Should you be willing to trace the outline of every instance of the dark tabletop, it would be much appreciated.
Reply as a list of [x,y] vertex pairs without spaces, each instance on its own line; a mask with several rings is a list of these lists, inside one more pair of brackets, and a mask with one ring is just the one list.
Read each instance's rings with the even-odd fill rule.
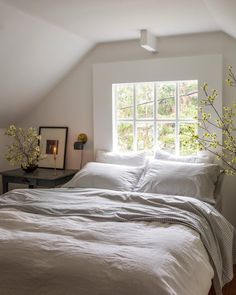
[[19,177],[24,177],[30,179],[48,179],[53,180],[63,178],[69,176],[73,176],[76,172],[77,174],[78,170],[67,169],[63,170],[57,170],[51,169],[37,168],[34,172],[30,173],[27,173],[21,169],[17,169],[5,171],[0,172],[0,175],[6,176]]

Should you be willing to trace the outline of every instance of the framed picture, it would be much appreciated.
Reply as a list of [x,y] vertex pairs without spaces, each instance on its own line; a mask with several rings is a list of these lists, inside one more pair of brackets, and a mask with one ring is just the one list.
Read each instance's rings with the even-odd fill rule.
[[39,166],[40,168],[65,169],[66,152],[67,142],[68,131],[68,127],[39,127],[39,133],[41,136],[40,147],[42,151],[43,152],[41,153],[46,155],[45,159],[44,159],[39,162]]

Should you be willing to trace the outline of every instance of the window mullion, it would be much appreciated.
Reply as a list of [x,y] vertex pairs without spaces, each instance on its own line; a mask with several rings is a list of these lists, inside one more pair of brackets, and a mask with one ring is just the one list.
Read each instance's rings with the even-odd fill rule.
[[133,132],[134,137],[133,150],[136,151],[137,151],[137,139],[136,124],[136,88],[134,83],[133,86],[133,97],[134,101],[133,106],[134,106],[133,115],[133,122],[134,134]]
[[115,106],[115,110],[113,110],[114,120],[115,120],[114,123],[114,127],[116,128],[113,128],[113,148],[114,150],[114,146],[116,151],[117,151],[118,144],[117,133],[118,135],[117,129],[118,131],[118,122],[117,109],[118,111],[117,104],[117,85],[113,86],[113,105]]
[[154,132],[153,137],[154,135],[153,143],[153,145],[154,151],[157,147],[157,125],[156,127],[157,121],[157,101],[156,88],[156,84],[158,83],[154,82],[154,117],[153,124]]
[[175,150],[176,154],[179,155],[180,148],[179,144],[180,146],[179,133],[179,102],[180,104],[179,99],[179,84],[180,83],[176,82],[176,93],[175,97],[176,95],[175,101],[176,99],[176,117],[175,128],[176,134],[175,139],[176,143]]

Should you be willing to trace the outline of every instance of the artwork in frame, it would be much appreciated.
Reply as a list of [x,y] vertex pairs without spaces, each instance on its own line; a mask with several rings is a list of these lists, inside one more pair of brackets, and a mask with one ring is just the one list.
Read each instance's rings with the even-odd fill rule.
[[55,162],[56,164],[56,169],[61,169],[61,170],[65,169],[66,152],[67,142],[68,131],[68,127],[46,127],[43,126],[39,127],[39,134],[41,137],[40,143],[40,147],[42,151],[42,154],[44,154],[47,156],[39,162],[39,167],[42,168],[50,168],[55,169]]

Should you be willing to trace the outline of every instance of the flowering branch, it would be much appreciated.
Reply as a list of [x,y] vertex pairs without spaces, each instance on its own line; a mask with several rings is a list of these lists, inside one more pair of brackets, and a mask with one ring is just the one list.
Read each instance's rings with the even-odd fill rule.
[[[199,114],[199,121],[198,126],[203,130],[203,134],[201,137],[197,134],[194,133],[193,129],[189,129],[190,134],[192,140],[198,144],[199,149],[206,150],[215,155],[217,159],[222,161],[225,167],[225,171],[228,175],[232,175],[236,173],[236,140],[234,134],[236,130],[235,126],[236,112],[236,102],[231,106],[224,106],[222,117],[218,112],[214,104],[217,98],[218,94],[216,90],[213,90],[210,94],[208,91],[208,85],[204,83],[203,89],[204,95],[205,93],[205,98],[200,101]],[[236,78],[232,70],[232,67],[229,67],[228,72],[228,77],[226,81],[229,87],[236,87]],[[213,126],[218,129],[222,130],[223,139],[223,143],[221,138],[216,133],[209,130],[209,125]],[[213,121],[211,114],[205,111],[206,106],[212,108],[217,118]],[[220,152],[217,150],[221,148]]]
[[6,158],[10,163],[11,165],[15,165],[20,164],[24,168],[32,166],[37,166],[39,161],[44,158],[39,147],[38,142],[40,141],[40,137],[35,129],[31,127],[27,131],[22,128],[18,128],[12,125],[6,130],[5,134],[13,138],[13,143],[9,145],[6,154]]

